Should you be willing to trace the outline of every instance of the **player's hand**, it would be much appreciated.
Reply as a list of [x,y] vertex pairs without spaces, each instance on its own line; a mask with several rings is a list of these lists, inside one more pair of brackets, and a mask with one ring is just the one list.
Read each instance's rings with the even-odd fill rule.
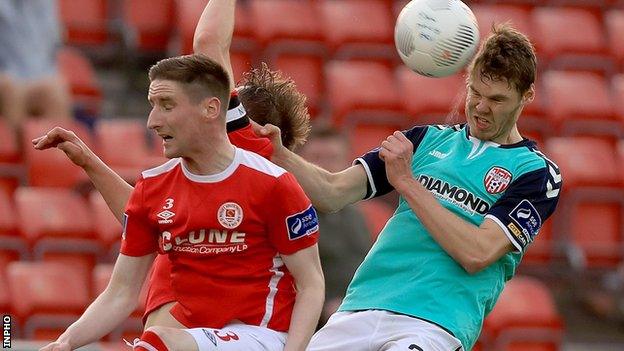
[[77,137],[75,133],[59,127],[55,127],[44,135],[32,140],[35,149],[39,150],[43,150],[56,147],[65,153],[72,162],[77,165],[84,168],[87,163],[94,154],[89,148],[81,139]]
[[39,349],[39,351],[71,351],[71,348],[68,342],[61,342],[55,341]]
[[280,128],[276,126],[271,124],[267,124],[262,126],[255,122],[251,121],[252,127],[254,131],[258,136],[265,137],[270,139],[273,146],[274,152],[272,156],[274,156],[284,149],[281,137],[281,132]]
[[413,180],[412,168],[411,168],[413,152],[413,144],[401,131],[396,131],[381,143],[379,154],[380,158],[385,162],[386,171],[388,180],[393,187],[398,190],[407,182]]

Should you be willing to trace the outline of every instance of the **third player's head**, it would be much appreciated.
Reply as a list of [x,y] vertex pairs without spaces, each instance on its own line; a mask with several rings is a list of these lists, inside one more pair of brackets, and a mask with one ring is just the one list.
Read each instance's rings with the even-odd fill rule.
[[310,117],[306,105],[306,97],[298,91],[292,79],[283,78],[280,72],[270,70],[265,63],[260,68],[252,70],[244,74],[242,81],[237,88],[240,100],[247,112],[248,117],[260,125],[264,125],[268,123],[275,125],[280,128],[283,145],[292,150],[304,144],[310,131]]
[[492,32],[485,40],[468,69],[467,88],[467,96],[465,112],[471,135],[482,140],[488,140],[503,144],[507,144],[519,141],[520,136],[517,130],[516,123],[524,106],[532,101],[535,93],[534,86],[537,67],[535,51],[528,38],[508,25],[504,24],[492,28]]
[[191,157],[195,154],[203,152],[204,142],[221,133],[225,135],[225,119],[229,98],[229,79],[225,70],[217,63],[201,55],[186,55],[162,60],[150,68],[149,74],[150,82],[148,99],[152,107],[148,120],[148,128],[152,129],[163,139],[163,143],[165,156],[169,158],[180,157]]

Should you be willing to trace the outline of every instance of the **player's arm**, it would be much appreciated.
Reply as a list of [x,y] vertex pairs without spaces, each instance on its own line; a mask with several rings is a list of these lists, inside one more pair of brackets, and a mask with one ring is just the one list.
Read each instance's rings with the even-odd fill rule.
[[137,257],[133,257],[120,254],[115,264],[111,278],[107,287],[94,301],[77,321],[70,326],[56,341],[42,348],[41,351],[48,351],[57,350],[55,346],[61,350],[73,350],[100,339],[111,331],[128,317],[138,304],[140,290],[154,258],[154,254]]
[[230,78],[230,90],[234,90],[235,87],[229,52],[234,30],[235,8],[236,4],[236,0],[210,0],[204,9],[198,23],[194,34],[193,45],[193,49],[195,53],[205,55],[223,66]]
[[367,192],[367,178],[365,168],[361,165],[352,166],[340,172],[334,173],[328,171],[307,161],[300,156],[289,150],[281,144],[280,131],[276,126],[268,124],[264,126],[255,125],[254,130],[260,135],[271,138],[274,148],[274,152],[270,160],[286,169],[295,176],[316,209],[322,212],[335,212],[347,205],[363,199]]
[[[531,242],[545,219],[554,211],[558,197],[558,192],[549,194],[544,182],[549,173],[545,168],[540,174],[536,173],[520,179],[508,189],[504,199],[496,203],[491,211],[494,215],[488,214],[479,227],[464,220],[443,207],[430,192],[426,190],[411,172],[411,159],[413,144],[403,133],[396,132],[382,143],[380,154],[386,165],[388,180],[403,197],[436,242],[468,272],[472,274],[480,271],[499,259],[505,254],[515,249],[522,250]],[[530,199],[535,203],[528,206],[531,218],[539,218],[535,226],[525,227],[518,223],[518,231],[527,230],[521,239],[507,230],[508,220],[504,224],[495,216],[513,218],[513,209],[522,204],[522,199]],[[560,179],[556,186],[560,188]],[[537,180],[538,186],[534,186]]]
[[297,293],[296,300],[292,313],[288,336],[284,351],[305,349],[317,325],[324,300],[324,279],[318,251],[317,244],[299,251],[291,255],[282,255],[282,259],[295,280]]
[[73,132],[60,127],[56,127],[44,135],[32,140],[35,149],[42,150],[55,147],[63,151],[71,161],[85,171],[96,188],[100,193],[115,216],[121,223],[123,217],[124,209],[134,188],[109,167]]

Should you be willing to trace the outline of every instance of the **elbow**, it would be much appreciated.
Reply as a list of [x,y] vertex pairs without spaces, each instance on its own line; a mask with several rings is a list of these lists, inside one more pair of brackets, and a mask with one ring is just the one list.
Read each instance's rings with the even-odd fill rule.
[[490,260],[485,257],[487,256],[481,255],[473,255],[462,260],[461,265],[466,272],[471,275],[477,274],[486,268],[491,264]]
[[195,35],[193,42],[193,49],[194,53],[201,54],[212,57],[215,57],[215,55],[223,55],[229,53],[229,44],[222,41],[222,39],[217,36],[209,31],[204,31],[200,33]]

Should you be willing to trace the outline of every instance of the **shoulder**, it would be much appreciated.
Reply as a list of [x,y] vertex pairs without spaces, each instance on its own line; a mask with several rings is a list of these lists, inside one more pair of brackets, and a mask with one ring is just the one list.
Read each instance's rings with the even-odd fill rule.
[[174,158],[159,166],[143,171],[141,175],[143,180],[147,180],[148,179],[157,177],[166,174],[170,172],[174,169],[180,164],[181,160],[180,158]]
[[287,171],[281,167],[275,164],[263,157],[257,154],[243,149],[239,149],[240,153],[239,160],[241,165],[261,174],[274,178],[278,178],[287,173]]

